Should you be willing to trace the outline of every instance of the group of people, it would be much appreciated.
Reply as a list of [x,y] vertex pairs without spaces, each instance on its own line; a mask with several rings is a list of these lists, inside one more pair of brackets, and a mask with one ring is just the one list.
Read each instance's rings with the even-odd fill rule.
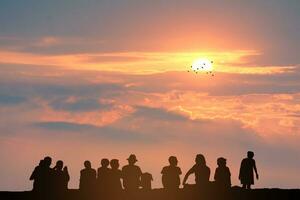
[[[109,160],[105,158],[101,160],[101,165],[97,171],[93,169],[90,161],[84,161],[84,168],[80,172],[80,180],[79,187],[80,191],[88,193],[94,191],[98,191],[104,193],[110,191],[117,192],[123,190],[130,192],[135,191],[141,188],[145,190],[150,190],[153,179],[152,175],[149,173],[143,173],[140,167],[136,165],[137,160],[136,155],[132,154],[127,158],[128,164],[119,169],[119,160],[115,159]],[[57,161],[55,167],[51,168],[51,157],[45,157],[34,170],[29,180],[34,180],[33,189],[35,191],[48,191],[63,192],[67,190],[69,179],[70,179],[67,167],[64,167],[62,161]],[[188,178],[191,174],[195,174],[195,182],[197,187],[204,188],[210,184],[210,169],[206,164],[205,157],[201,154],[197,154],[195,160],[195,164],[188,171],[185,175],[182,183],[185,187]],[[178,165],[178,159],[174,156],[170,156],[168,160],[170,165],[163,167],[161,172],[162,176],[162,181],[163,187],[167,190],[177,190],[181,184],[180,175],[183,173]],[[244,189],[250,189],[254,182],[254,171],[258,180],[258,175],[253,152],[249,151],[246,158],[242,160],[240,169],[239,178]],[[226,159],[221,157],[216,160],[218,166],[215,171],[214,178],[214,184],[221,189],[229,189],[231,186],[231,173],[229,169],[226,165]]]
[[57,161],[55,166],[52,168],[50,167],[52,162],[52,161],[51,157],[46,156],[43,160],[40,160],[39,165],[35,167],[35,168],[30,177],[31,178],[29,179],[34,181],[33,186],[33,191],[34,191],[41,194],[55,194],[62,195],[68,188],[68,183],[70,179],[69,172],[68,174],[68,169],[61,160]]

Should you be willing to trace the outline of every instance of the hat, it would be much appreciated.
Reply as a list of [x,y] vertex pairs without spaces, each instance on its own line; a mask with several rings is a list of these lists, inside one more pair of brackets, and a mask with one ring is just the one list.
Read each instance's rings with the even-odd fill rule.
[[135,154],[131,154],[127,160],[138,161],[136,158],[136,155]]

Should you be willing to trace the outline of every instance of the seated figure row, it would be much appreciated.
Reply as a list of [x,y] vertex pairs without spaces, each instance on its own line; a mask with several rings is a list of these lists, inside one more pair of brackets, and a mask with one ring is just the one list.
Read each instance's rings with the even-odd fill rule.
[[[108,189],[118,190],[122,190],[121,178],[122,180],[124,189],[130,191],[140,188],[147,189],[151,189],[151,182],[153,179],[151,173],[142,173],[140,167],[135,164],[137,161],[136,156],[133,154],[128,157],[128,165],[125,165],[120,171],[119,167],[119,163],[117,159],[113,159],[110,161],[107,159],[101,159],[101,167],[97,171],[91,167],[90,161],[85,161],[84,164],[85,168],[80,172],[80,190],[88,190],[95,187],[99,190],[108,191]],[[180,179],[182,172],[178,164],[178,159],[174,156],[169,156],[169,165],[164,167],[161,172],[162,176],[162,181],[163,187],[169,190],[174,190],[179,188],[181,182]],[[186,174],[183,181],[184,186],[190,174],[195,174],[195,179],[196,185],[203,186],[209,185],[210,169],[206,165],[205,157],[201,154],[197,154],[195,161],[195,164]],[[217,161],[218,167],[216,170],[214,178],[216,183],[219,187],[228,188],[231,186],[231,176],[229,168],[226,165],[226,158],[219,158]]]
[[[119,169],[119,160],[115,159],[110,160],[106,159],[101,159],[101,167],[99,167],[97,171],[91,167],[91,161],[85,161],[84,166],[85,168],[80,171],[80,182],[79,187],[81,191],[85,191],[89,193],[93,191],[105,192],[110,191],[119,191],[124,188],[127,191],[134,191],[140,188],[150,191],[153,178],[150,173],[143,173],[140,167],[136,165],[137,160],[136,155],[132,154],[127,158],[128,164]],[[55,192],[58,193],[62,193],[67,189],[70,178],[67,167],[63,163],[61,160],[57,161],[55,167],[51,168],[52,159],[49,157],[45,157],[34,170],[29,180],[34,180],[33,186],[33,190],[38,192],[49,193]],[[195,164],[188,170],[183,179],[182,183],[185,187],[188,178],[191,174],[195,174],[195,181],[196,185],[203,188],[210,183],[210,169],[206,164],[205,157],[201,154],[197,154],[195,160]],[[182,172],[178,164],[178,159],[174,156],[169,156],[169,165],[164,167],[161,172],[162,176],[162,183],[164,188],[168,190],[174,190],[178,189],[181,183],[180,178]],[[250,186],[254,184],[253,171],[256,173],[256,177],[258,180],[258,175],[256,167],[255,160],[253,159],[254,153],[250,151],[247,154],[247,158],[243,159],[240,169],[239,178],[244,188],[250,189]],[[216,187],[227,189],[231,187],[231,174],[229,169],[226,165],[226,159],[222,157],[217,159],[218,166],[215,171],[214,178]]]

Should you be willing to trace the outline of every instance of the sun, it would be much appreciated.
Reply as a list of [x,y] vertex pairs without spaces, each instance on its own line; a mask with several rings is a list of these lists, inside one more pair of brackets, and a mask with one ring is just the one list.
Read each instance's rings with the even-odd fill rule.
[[198,72],[204,71],[205,72],[212,71],[213,69],[213,61],[209,61],[211,60],[204,58],[201,58],[197,59],[193,62],[191,67],[193,71]]

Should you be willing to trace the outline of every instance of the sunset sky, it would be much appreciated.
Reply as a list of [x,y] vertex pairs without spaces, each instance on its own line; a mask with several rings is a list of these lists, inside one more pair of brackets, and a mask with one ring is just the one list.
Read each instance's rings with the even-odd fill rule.
[[[245,157],[248,150],[254,151],[260,178],[254,187],[271,187],[294,188],[300,187],[300,22],[300,0],[211,1],[207,0],[54,0],[43,1],[24,0],[0,0],[0,190],[27,190],[33,188],[29,178],[33,169],[45,155],[51,156],[54,162],[60,159],[68,166],[71,177],[69,187],[77,189],[79,182],[79,172],[83,167],[84,160],[91,160],[93,167],[98,168],[102,158],[118,158],[123,167],[129,154],[136,153],[141,171],[153,173],[155,187],[161,187],[161,170],[170,155],[176,155],[184,174],[194,163],[195,154],[201,153],[205,155],[213,177],[218,157],[225,157],[232,173],[232,184],[239,185],[238,172],[241,160]],[[213,60],[214,77],[203,73],[196,74],[187,72],[193,62],[200,58]],[[193,176],[187,181],[193,184]]]

